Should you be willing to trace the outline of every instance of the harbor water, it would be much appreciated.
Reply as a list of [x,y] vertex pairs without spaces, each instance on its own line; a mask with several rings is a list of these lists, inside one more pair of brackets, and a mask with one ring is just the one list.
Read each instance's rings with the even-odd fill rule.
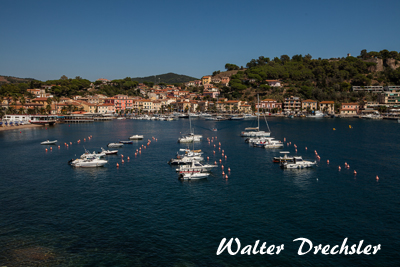
[[[239,134],[247,127],[256,126],[257,120],[219,121],[191,120],[195,133],[204,135],[201,142],[187,145],[177,143],[178,136],[189,131],[189,119],[173,121],[118,120],[80,124],[59,124],[52,127],[35,128],[0,132],[0,266],[400,266],[400,258],[397,249],[400,245],[400,207],[399,123],[392,121],[372,121],[356,119],[268,118],[273,138],[286,141],[283,149],[264,149],[250,147]],[[203,150],[210,163],[219,163],[208,178],[200,181],[180,181],[174,167],[167,164],[180,148],[188,147]],[[109,143],[128,139],[133,134],[144,134],[144,139],[119,149],[118,155],[107,156],[108,163],[102,168],[73,168],[66,162],[83,154],[85,149],[98,152]],[[333,255],[314,254],[314,249],[304,255],[297,255],[301,243],[296,238],[306,238],[316,245],[341,246],[346,237],[349,247],[363,240],[362,247],[382,245],[376,254]],[[243,254],[230,255],[226,250],[217,256],[218,247],[222,239],[238,238],[243,246],[266,242],[266,246],[284,244],[284,250],[275,255]],[[318,162],[314,168],[298,170],[283,170],[271,159],[284,151]],[[60,147],[39,145],[43,140],[57,140]],[[135,150],[143,146],[142,153],[135,156]],[[223,178],[221,164],[229,178]],[[262,131],[266,129],[265,123],[260,121]],[[209,143],[206,138],[215,139]],[[345,169],[345,162],[351,166]]]

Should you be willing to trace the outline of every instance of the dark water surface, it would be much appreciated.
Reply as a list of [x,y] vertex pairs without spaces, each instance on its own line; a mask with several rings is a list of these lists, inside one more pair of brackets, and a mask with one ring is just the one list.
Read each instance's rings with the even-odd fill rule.
[[[223,179],[221,168],[215,169],[206,181],[179,182],[176,172],[166,163],[183,145],[176,143],[180,133],[188,132],[189,120],[159,121],[119,120],[86,124],[66,124],[53,127],[0,132],[0,266],[11,266],[289,266],[399,266],[400,181],[399,177],[400,125],[392,121],[368,121],[352,119],[283,119],[269,119],[273,137],[281,140],[285,137],[292,145],[283,149],[294,153],[297,144],[298,155],[315,160],[314,149],[322,158],[315,169],[282,171],[271,159],[281,151],[249,147],[239,135],[244,128],[254,125],[255,121],[227,121],[217,122],[193,120],[196,133],[203,133],[203,141],[195,145],[195,149],[202,149],[212,162],[221,159],[218,141],[228,158],[221,163],[232,170],[227,180]],[[92,151],[98,151],[109,143],[127,139],[134,134],[143,134],[146,140],[153,136],[158,139],[135,158],[134,151],[147,141],[140,141],[120,149],[118,156],[108,156],[109,163],[103,168],[89,169],[72,168],[67,161],[82,154],[84,147]],[[300,243],[292,240],[302,237],[307,238],[315,245],[340,245],[347,236],[349,246],[364,240],[363,246],[381,244],[381,250],[375,255],[326,255],[309,253],[300,257],[297,253]],[[221,239],[238,237],[243,246],[254,245],[255,241],[267,242],[267,246],[284,244],[284,250],[278,255],[229,255],[226,251],[217,257],[216,252]],[[46,152],[40,142],[49,139],[58,141],[62,148]],[[206,137],[218,136],[216,149],[207,143]],[[74,142],[69,148],[64,147],[64,142]],[[351,165],[349,170],[344,168],[345,161]],[[124,155],[125,163],[121,163],[120,153]],[[209,131],[217,126],[218,132]],[[91,134],[93,138],[83,142]]]

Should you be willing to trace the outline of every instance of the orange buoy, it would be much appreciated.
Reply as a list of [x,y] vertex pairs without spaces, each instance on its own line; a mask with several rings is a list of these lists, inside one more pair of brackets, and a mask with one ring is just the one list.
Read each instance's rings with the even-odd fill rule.
[[72,142],[70,142],[70,145],[72,145]]
[[84,141],[86,141],[86,138],[84,138]]
[[214,165],[217,165],[217,162],[215,160]]
[[209,157],[207,157],[207,160],[209,160]]
[[217,136],[214,138],[217,139]]
[[327,164],[329,164],[329,160],[327,160]]
[[50,150],[52,150],[52,147],[50,147]]
[[157,138],[155,139],[156,141],[157,143]]
[[221,143],[219,141],[219,146],[221,146]]
[[297,149],[295,149],[296,154],[297,153]]
[[378,182],[379,178],[378,175],[376,175],[376,179]]
[[347,166],[347,162],[346,161],[344,165]]
[[66,146],[69,147],[68,143]]
[[122,159],[124,157],[122,153],[121,156]]
[[219,147],[219,150],[221,150],[221,147]]
[[124,163],[124,160],[122,158],[122,163]]
[[219,160],[220,164],[222,161],[220,158]]
[[45,151],[47,152],[48,150],[46,147]]
[[135,156],[137,156],[137,152],[136,151]]
[[225,166],[221,165],[221,168],[224,169],[224,167]]
[[60,145],[59,144],[58,149],[60,149]]
[[130,159],[129,155],[127,158],[128,162]]
[[232,171],[230,170],[232,169],[228,168],[228,172]]
[[70,125],[69,126],[70,128]]
[[225,179],[228,179],[228,175],[225,175]]
[[215,151],[213,151],[213,154],[215,154]]
[[216,147],[215,143],[214,146],[215,147]]
[[339,172],[341,169],[340,165],[338,168]]
[[118,162],[116,165],[117,169],[119,166]]
[[222,171],[222,175],[225,175],[224,171]]
[[139,154],[141,154],[141,150],[140,149]]
[[355,175],[358,173],[354,170],[353,174],[354,172],[354,176]]
[[146,149],[146,146],[144,146],[144,149]]
[[350,167],[349,163],[347,166],[348,170]]
[[226,161],[227,157],[225,154],[225,159]]

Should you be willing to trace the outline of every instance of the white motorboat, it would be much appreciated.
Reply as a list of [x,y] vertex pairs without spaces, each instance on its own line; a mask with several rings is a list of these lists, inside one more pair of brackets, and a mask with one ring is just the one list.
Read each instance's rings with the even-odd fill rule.
[[185,180],[194,180],[203,179],[207,178],[210,174],[209,173],[193,172],[191,173],[184,173],[179,176],[180,179]]
[[185,155],[192,155],[199,156],[203,154],[204,153],[200,150],[191,150],[188,148],[186,149],[182,149],[178,150],[181,152],[185,152]]
[[201,163],[194,160],[193,160],[190,165],[181,165],[180,167],[175,170],[180,173],[195,172],[205,172],[209,171],[213,168],[218,167],[218,165],[204,164]]
[[57,143],[57,140],[52,141],[48,140],[40,143],[42,144],[40,145],[52,145]]
[[140,140],[144,138],[144,136],[142,135],[133,135],[128,139],[133,140]]
[[257,118],[257,116],[250,114],[244,114],[243,117],[245,119],[253,119]]
[[294,156],[292,160],[289,160],[281,162],[280,166],[284,169],[300,169],[314,167],[312,166],[316,165],[316,161],[312,162],[312,161],[303,160],[301,156]]
[[125,120],[127,118],[123,117],[118,117],[117,120]]
[[92,167],[101,167],[105,165],[109,161],[96,158],[89,158],[87,159],[80,159],[70,160],[69,164],[75,167],[89,168]]
[[106,146],[111,147],[122,147],[125,145],[122,143],[110,143]]
[[284,154],[284,156],[274,157],[273,160],[274,163],[279,163],[284,162],[289,160],[293,160],[293,157],[289,157],[288,154],[291,152],[286,151],[282,151],[279,153]]
[[175,158],[170,159],[170,160],[168,163],[172,165],[177,165],[192,164],[192,161],[198,161],[196,162],[203,161],[204,159],[204,158],[200,156],[185,156],[177,155],[177,157]]
[[265,144],[264,143],[264,148],[273,148],[271,149],[278,148],[283,148],[284,146],[284,145],[281,141],[277,140],[274,140],[274,138],[266,138],[267,140]]
[[319,110],[316,110],[314,113],[314,115],[310,115],[306,116],[309,118],[322,118],[324,117],[324,113]]
[[111,155],[119,153],[118,152],[118,150],[106,150],[103,148],[101,148],[102,151],[101,152],[107,155]]
[[[268,131],[260,131],[259,118],[259,113],[257,109],[257,116],[258,126],[256,127],[251,127],[245,128],[245,131],[242,131],[241,134],[242,137],[269,137],[271,133],[270,132],[270,131],[267,120],[266,120],[265,116],[264,116],[266,124],[268,128]],[[257,96],[258,100],[258,104],[259,102],[259,96]]]
[[107,155],[103,152],[97,153],[95,151],[92,153],[91,153],[87,150],[85,150],[85,153],[81,155],[80,159],[81,158],[82,159],[95,158],[99,158],[104,157]]

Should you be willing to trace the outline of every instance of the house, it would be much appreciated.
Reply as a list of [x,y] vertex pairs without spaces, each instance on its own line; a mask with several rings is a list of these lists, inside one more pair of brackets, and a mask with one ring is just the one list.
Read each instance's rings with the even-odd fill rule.
[[308,100],[302,100],[301,105],[301,109],[303,112],[314,111],[318,109],[318,101],[316,100],[306,99]]
[[211,83],[212,76],[203,76],[201,79],[202,84],[205,85],[203,84],[207,84]]
[[260,101],[260,104],[256,104],[256,108],[262,109],[266,109],[266,110],[270,111],[275,108],[281,108],[281,103],[277,103],[277,100],[273,99],[265,99]]
[[341,105],[340,114],[343,115],[357,115],[357,114],[359,111],[359,104],[357,103],[342,103]]
[[222,77],[221,80],[221,84],[225,85],[223,86],[228,86],[230,81],[230,77]]
[[244,113],[250,113],[252,112],[251,105],[245,104],[244,104],[240,106],[239,111],[239,112]]
[[296,97],[292,96],[288,98],[285,98],[283,106],[283,109],[285,113],[295,112],[299,112],[301,109],[301,102],[300,97]]
[[334,101],[321,101],[319,104],[319,110],[325,113],[326,111],[328,114],[332,114],[336,113],[334,111],[334,103],[335,105]]
[[266,80],[266,82],[267,82],[269,86],[274,87],[280,87],[282,86],[280,81],[278,80]]

